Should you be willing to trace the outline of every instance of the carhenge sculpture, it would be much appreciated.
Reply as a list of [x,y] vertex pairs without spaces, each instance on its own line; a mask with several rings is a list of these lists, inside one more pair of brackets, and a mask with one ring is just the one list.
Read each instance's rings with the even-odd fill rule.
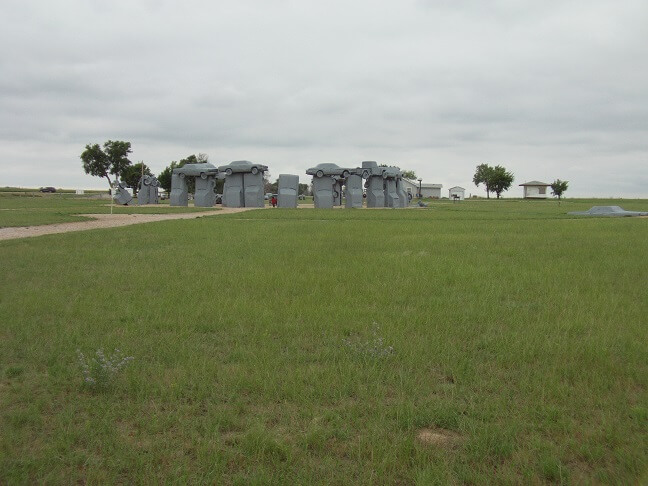
[[223,193],[223,206],[235,208],[240,207],[264,207],[264,184],[263,175],[268,169],[267,165],[257,164],[247,161],[234,161],[229,164],[218,167],[219,172],[224,174],[225,179]]
[[195,177],[195,183],[194,206],[199,207],[210,207],[214,206],[216,199],[216,195],[214,191],[215,181],[219,176],[219,172],[217,168],[210,163],[200,163],[196,164],[187,164],[181,167],[173,169],[172,175],[170,201],[170,206],[188,206],[188,190],[186,177]]
[[125,182],[117,182],[115,185],[113,198],[116,203],[123,205],[128,205],[132,201],[133,197],[128,191]]
[[283,208],[297,208],[298,204],[299,177],[296,175],[280,174],[278,180],[278,207]]
[[312,187],[315,208],[321,208],[328,209],[341,204],[342,194],[342,186],[344,182],[352,173],[353,169],[339,167],[335,164],[331,163],[322,163],[306,170],[306,174],[313,176]]
[[402,185],[402,175],[399,167],[379,167],[376,161],[364,161],[362,164],[362,172],[366,179],[365,187],[367,191],[367,207],[372,208],[388,207],[393,208],[403,208],[408,206],[408,199]]
[[313,191],[315,208],[331,208],[336,205],[341,205],[342,185],[346,186],[346,200],[345,207],[350,208],[361,208],[363,203],[363,191],[362,180],[366,179],[365,185],[366,191],[367,207],[371,208],[388,207],[394,208],[407,207],[408,200],[402,185],[402,175],[399,167],[379,167],[375,161],[364,161],[362,167],[352,168],[344,168],[331,163],[323,163],[309,169],[305,172],[313,177]]
[[153,176],[145,175],[140,178],[138,185],[138,194],[137,192],[138,205],[155,204],[159,204],[158,189],[160,185],[159,181]]

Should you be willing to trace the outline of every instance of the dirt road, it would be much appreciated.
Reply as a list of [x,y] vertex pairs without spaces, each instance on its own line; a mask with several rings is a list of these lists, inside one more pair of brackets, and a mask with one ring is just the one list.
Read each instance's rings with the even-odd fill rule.
[[87,221],[23,227],[14,227],[0,228],[0,240],[5,240],[30,237],[34,237],[43,235],[96,229],[101,228],[119,227],[124,226],[161,221],[181,219],[193,219],[208,215],[216,215],[236,213],[258,208],[224,208],[220,210],[213,210],[201,212],[187,213],[159,214],[81,214],[94,220]]

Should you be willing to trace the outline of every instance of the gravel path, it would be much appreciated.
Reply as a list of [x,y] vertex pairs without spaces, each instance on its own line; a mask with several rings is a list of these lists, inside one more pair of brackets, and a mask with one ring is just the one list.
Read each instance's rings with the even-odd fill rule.
[[190,213],[146,214],[81,214],[94,220],[89,221],[22,227],[14,227],[0,228],[0,240],[5,240],[30,237],[34,237],[43,235],[96,229],[101,228],[119,227],[137,224],[180,219],[193,219],[208,215],[215,215],[236,213],[258,208],[222,208],[224,209]]

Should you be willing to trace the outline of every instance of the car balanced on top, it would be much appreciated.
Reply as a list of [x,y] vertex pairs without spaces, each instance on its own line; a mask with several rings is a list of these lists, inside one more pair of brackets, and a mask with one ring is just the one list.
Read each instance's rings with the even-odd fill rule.
[[229,164],[217,167],[220,172],[224,172],[228,176],[234,173],[249,173],[256,174],[260,172],[264,172],[268,170],[268,166],[261,164],[253,163],[249,161],[242,160],[240,161],[234,161]]
[[307,175],[311,175],[319,178],[326,176],[336,176],[345,179],[351,174],[355,173],[355,169],[343,168],[333,163],[320,163],[314,167],[307,169],[306,172]]
[[207,162],[208,163],[187,164],[181,167],[173,169],[173,173],[177,174],[179,177],[184,179],[187,176],[195,177],[199,177],[202,179],[207,179],[207,177],[212,176],[216,177],[218,175],[219,171],[215,166]]

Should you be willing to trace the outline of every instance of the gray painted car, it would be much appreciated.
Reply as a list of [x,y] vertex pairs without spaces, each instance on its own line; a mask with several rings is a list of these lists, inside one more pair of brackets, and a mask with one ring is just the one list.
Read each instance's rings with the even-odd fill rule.
[[215,166],[210,163],[198,163],[196,164],[187,164],[181,167],[173,169],[173,173],[177,174],[182,178],[187,176],[198,177],[205,179],[210,176],[217,176],[219,171]]
[[320,163],[314,167],[307,169],[306,172],[307,175],[311,175],[316,177],[331,176],[339,176],[343,178],[347,178],[350,174],[351,170],[347,168],[342,168],[337,165],[333,163]]
[[619,206],[594,206],[587,211],[569,212],[568,215],[594,216],[617,217],[634,216],[648,216],[648,212],[628,211],[624,209]]
[[227,175],[231,175],[234,173],[249,173],[256,174],[260,172],[264,172],[268,170],[268,166],[262,164],[258,164],[243,160],[241,161],[234,161],[229,164],[218,167],[218,170],[225,173]]

